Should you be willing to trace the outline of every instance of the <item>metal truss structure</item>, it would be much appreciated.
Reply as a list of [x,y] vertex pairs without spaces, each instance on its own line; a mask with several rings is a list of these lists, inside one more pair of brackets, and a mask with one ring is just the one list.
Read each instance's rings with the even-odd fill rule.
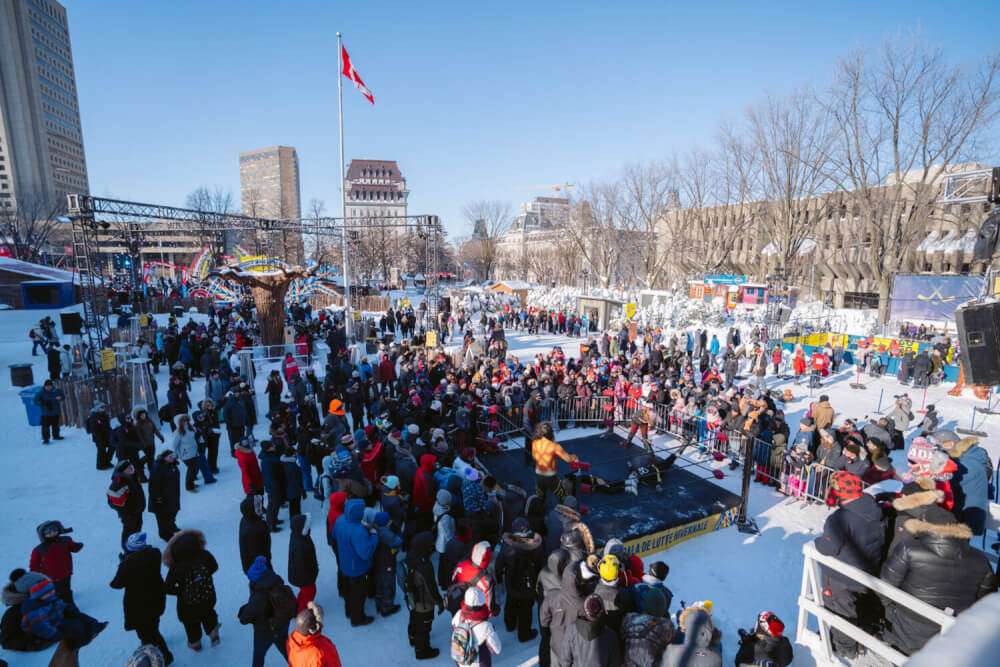
[[[98,236],[115,226],[131,237],[140,237],[146,233],[183,232],[204,234],[221,251],[226,233],[247,232],[265,235],[287,233],[333,237],[341,241],[374,229],[389,229],[413,232],[425,241],[425,299],[431,326],[436,328],[440,299],[438,258],[444,233],[438,215],[412,215],[401,217],[340,218],[336,217],[282,219],[258,217],[112,199],[72,193],[68,198],[68,212],[72,225],[75,267],[80,279],[88,341],[92,349],[100,349],[110,332],[109,312],[104,269],[99,251]],[[349,276],[344,276],[346,284],[350,284]],[[348,252],[348,266],[352,262]]]
[[942,197],[938,199],[938,203],[945,205],[987,202],[997,203],[1000,196],[1000,167],[995,167],[945,175]]

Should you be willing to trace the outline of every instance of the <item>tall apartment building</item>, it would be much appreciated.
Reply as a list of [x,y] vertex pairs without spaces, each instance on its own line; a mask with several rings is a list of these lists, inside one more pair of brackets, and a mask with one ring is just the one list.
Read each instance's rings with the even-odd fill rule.
[[390,161],[363,159],[355,159],[350,162],[345,181],[347,217],[352,218],[368,219],[375,218],[406,218],[408,193],[405,179],[402,175],[396,161]]
[[268,218],[301,218],[301,207],[299,177],[299,165],[296,151],[294,147],[275,146],[269,148],[239,153],[242,210],[245,215]]
[[54,0],[0,0],[0,208],[16,208],[19,197],[26,207],[28,198],[64,207],[67,193],[89,193],[89,188],[67,16],[64,7]]
[[[301,205],[298,158],[294,147],[275,146],[268,148],[240,153],[239,157],[241,189],[241,203],[243,214],[263,218],[282,218],[289,219],[301,217]],[[256,239],[239,239],[255,246],[255,252],[273,255],[279,254],[287,261],[294,264],[300,263],[305,259],[302,235],[283,231],[278,238],[258,234]]]

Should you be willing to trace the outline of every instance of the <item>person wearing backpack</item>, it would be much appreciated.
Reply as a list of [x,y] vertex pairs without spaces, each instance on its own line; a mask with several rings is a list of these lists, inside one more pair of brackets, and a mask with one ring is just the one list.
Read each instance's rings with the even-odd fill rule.
[[107,494],[108,505],[116,511],[122,524],[121,545],[123,554],[126,553],[126,544],[129,536],[142,530],[142,514],[146,507],[146,498],[141,485],[136,478],[135,468],[131,460],[125,458],[115,467]]
[[373,574],[375,581],[375,597],[376,609],[384,617],[394,614],[400,610],[400,605],[395,603],[395,592],[397,577],[397,552],[401,549],[402,539],[393,529],[390,515],[383,511],[375,514],[374,523],[379,540],[373,559]]
[[215,610],[216,596],[212,575],[218,570],[218,565],[213,555],[206,550],[206,538],[200,530],[187,529],[179,532],[172,537],[163,552],[163,563],[168,569],[165,585],[165,594],[177,596],[177,616],[185,629],[189,648],[197,652],[202,650],[202,628],[209,637],[213,647],[220,643],[219,631],[221,627]]
[[595,594],[587,596],[577,617],[566,629],[560,652],[562,667],[620,667],[622,663],[618,637],[613,629],[608,627],[601,597]]
[[271,535],[264,517],[263,497],[259,495],[247,495],[240,504],[240,509],[242,516],[239,527],[239,546],[241,562],[245,574],[258,556],[264,555],[269,565],[271,561]]
[[158,648],[163,656],[166,665],[172,664],[173,658],[159,630],[160,619],[165,609],[164,581],[161,575],[161,553],[159,549],[146,544],[146,533],[135,533],[129,537],[127,544],[128,554],[119,564],[116,574],[110,585],[113,589],[124,589],[123,608],[124,612],[125,630],[134,630],[142,644],[150,644]]
[[263,556],[258,556],[247,573],[250,595],[247,603],[240,608],[238,614],[238,621],[244,625],[253,624],[253,648],[252,667],[263,667],[266,654],[273,643],[287,662],[286,640],[289,634],[288,627],[297,612],[297,602],[294,594],[278,575],[271,570]]
[[513,632],[516,627],[519,642],[527,642],[533,640],[539,633],[531,627],[536,593],[537,578],[543,566],[541,553],[542,537],[532,531],[526,518],[518,517],[512,524],[512,532],[503,534],[501,550],[496,563],[497,581],[505,584],[507,595],[504,613],[504,622],[508,632]]
[[502,648],[501,641],[489,619],[491,612],[486,596],[479,588],[471,587],[465,591],[460,610],[452,618],[451,659],[461,667],[492,667],[492,655],[498,655]]
[[288,582],[299,589],[297,597],[297,611],[301,613],[316,596],[316,580],[318,576],[318,564],[315,547],[310,534],[311,524],[311,515],[307,513],[293,516],[290,521],[290,531],[288,565]]
[[430,634],[436,607],[439,614],[444,612],[444,601],[434,581],[434,572],[430,557],[434,550],[434,539],[431,532],[425,531],[414,535],[405,560],[400,564],[399,571],[400,583],[409,612],[408,635],[410,643],[414,648],[416,660],[434,659],[440,654],[439,649],[430,647]]
[[448,589],[446,602],[450,613],[454,613],[458,611],[465,592],[469,588],[479,588],[485,596],[490,610],[494,611],[494,595],[495,581],[487,569],[493,556],[492,548],[488,542],[483,541],[475,544],[472,550],[471,557],[458,565],[453,572],[451,583]]
[[663,653],[674,637],[675,629],[671,621],[666,617],[667,607],[666,597],[659,588],[650,588],[643,597],[643,606],[640,612],[633,612],[626,614],[622,622],[620,632],[625,667],[656,667],[660,662]]

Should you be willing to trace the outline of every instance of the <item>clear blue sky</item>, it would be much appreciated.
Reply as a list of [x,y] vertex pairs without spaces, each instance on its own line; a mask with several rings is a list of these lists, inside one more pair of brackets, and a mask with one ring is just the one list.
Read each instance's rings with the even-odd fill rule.
[[337,185],[336,31],[341,31],[355,65],[376,98],[373,108],[345,78],[345,158],[397,159],[411,189],[410,212],[440,214],[452,236],[471,233],[459,210],[464,202],[479,199],[527,200],[550,191],[513,191],[510,186],[598,180],[614,175],[626,162],[660,158],[710,142],[721,119],[734,117],[766,93],[784,94],[803,84],[826,82],[837,59],[859,45],[875,47],[888,35],[918,29],[959,61],[975,60],[1000,44],[996,1],[940,2],[507,2],[366,2],[229,0],[154,2],[114,0],[62,0],[68,9],[92,194],[182,206],[187,193],[201,185],[223,185],[239,200],[238,152],[280,144],[296,147],[300,159],[303,212],[311,197],[325,200],[327,215],[339,214]]

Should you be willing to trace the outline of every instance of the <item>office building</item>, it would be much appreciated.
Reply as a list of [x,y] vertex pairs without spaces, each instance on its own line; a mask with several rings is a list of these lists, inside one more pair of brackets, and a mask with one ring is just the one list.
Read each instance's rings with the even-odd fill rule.
[[43,203],[44,207],[65,207],[66,195],[70,193],[89,193],[89,188],[73,60],[66,11],[59,3],[52,0],[0,0],[0,209],[15,209],[20,198],[23,207]]
[[363,159],[355,159],[350,162],[345,182],[346,198],[346,209],[348,218],[362,219],[389,218],[404,218],[407,214],[407,201],[409,192],[406,188],[406,180],[402,176],[396,161],[390,161]]
[[[240,153],[239,157],[241,188],[241,202],[243,215],[265,218],[295,219],[301,217],[301,205],[298,158],[294,147],[274,146],[269,148]],[[240,237],[241,242],[251,244],[255,253],[273,256],[280,255],[287,262],[297,264],[304,261],[304,248],[301,234],[281,231],[280,235],[265,235],[258,233],[255,238]]]

